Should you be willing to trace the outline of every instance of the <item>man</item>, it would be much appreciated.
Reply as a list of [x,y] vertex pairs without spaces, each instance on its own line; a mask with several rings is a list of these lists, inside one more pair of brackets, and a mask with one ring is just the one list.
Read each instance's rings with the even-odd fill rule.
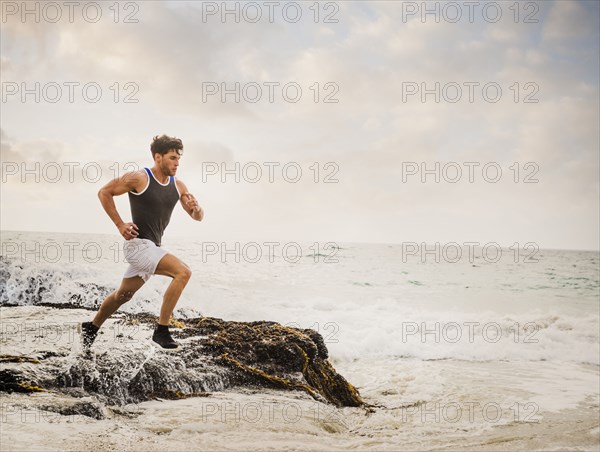
[[[178,344],[171,337],[168,326],[172,313],[179,298],[191,275],[191,270],[186,264],[172,254],[161,248],[162,235],[169,222],[173,210],[178,200],[186,212],[196,221],[202,221],[204,214],[195,197],[189,193],[185,184],[175,177],[183,151],[183,145],[180,139],[162,135],[154,138],[151,148],[154,163],[154,167],[128,173],[107,183],[98,193],[102,206],[125,240],[124,247],[125,258],[129,265],[118,289],[106,297],[92,321],[82,323],[80,327],[84,349],[88,350],[94,341],[101,325],[115,312],[134,295],[153,274],[168,276],[173,278],[164,295],[159,319],[152,337],[153,341],[165,349],[178,349]],[[117,211],[113,198],[128,192],[133,222],[124,222]]]

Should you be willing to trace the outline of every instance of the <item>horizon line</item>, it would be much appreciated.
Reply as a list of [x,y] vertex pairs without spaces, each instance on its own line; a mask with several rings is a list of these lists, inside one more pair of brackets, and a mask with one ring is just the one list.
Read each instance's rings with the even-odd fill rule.
[[[1,229],[0,227],[0,234],[4,232],[18,233],[22,232],[31,233],[62,234],[76,234],[99,235],[109,236],[114,235],[119,237],[119,240],[125,240],[116,234],[107,233],[87,232],[47,231],[37,230],[23,230]],[[426,242],[422,241],[389,242],[382,242],[374,241],[370,242],[358,241],[348,241],[332,242],[337,243],[353,244],[398,246],[407,243],[415,243],[429,245],[434,245],[438,242]],[[554,248],[541,248],[540,246],[539,251],[564,251],[587,252],[593,252],[600,253],[600,248],[596,249]],[[325,242],[322,240],[314,240],[307,239],[303,240],[299,240],[299,242]],[[187,235],[179,235],[179,237],[184,239],[188,238],[190,239],[194,237]],[[510,249],[512,245],[506,246],[499,244],[501,249]],[[465,246],[457,242],[445,242],[448,243],[457,243],[463,247]],[[481,246],[477,244],[476,248]],[[490,243],[498,243],[496,242],[487,242]],[[261,240],[265,242],[269,240]],[[256,239],[250,241],[257,241]]]

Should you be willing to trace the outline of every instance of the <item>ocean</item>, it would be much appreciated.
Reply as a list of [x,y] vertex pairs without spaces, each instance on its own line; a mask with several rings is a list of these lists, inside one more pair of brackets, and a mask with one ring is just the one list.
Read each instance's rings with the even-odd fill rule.
[[[188,264],[193,273],[173,315],[188,319],[202,315],[237,321],[271,320],[285,325],[315,329],[323,336],[332,364],[374,408],[338,408],[315,401],[302,392],[233,390],[213,391],[209,397],[147,401],[135,405],[135,416],[112,415],[99,420],[80,415],[48,415],[32,408],[49,394],[2,394],[2,450],[514,450],[600,450],[600,254],[596,251],[547,250],[524,244],[511,247],[406,243],[390,244],[263,242],[205,242],[196,238],[167,236],[162,246]],[[1,355],[73,346],[71,341],[45,342],[45,335],[21,335],[15,324],[44,330],[44,324],[72,324],[93,318],[92,310],[58,310],[62,302],[92,308],[117,286],[127,266],[122,253],[123,240],[117,235],[3,231],[0,275]],[[121,308],[121,312],[158,314],[168,278],[155,275]],[[118,348],[107,333],[97,346],[104,351]]]

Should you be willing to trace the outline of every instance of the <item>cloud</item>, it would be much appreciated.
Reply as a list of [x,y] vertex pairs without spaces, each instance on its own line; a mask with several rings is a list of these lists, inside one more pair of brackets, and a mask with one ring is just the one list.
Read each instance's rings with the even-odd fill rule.
[[64,153],[64,143],[50,140],[39,139],[26,142],[15,142],[1,129],[1,138],[2,160],[6,162],[26,163],[27,162],[37,162],[43,165],[52,162],[59,162],[63,159]]
[[549,12],[544,24],[543,35],[544,40],[559,46],[575,44],[578,41],[587,41],[595,35],[598,36],[598,10],[596,2],[588,2],[576,1],[557,1],[552,3],[552,7]]
[[2,162],[21,162],[23,161],[22,157],[19,153],[14,151],[12,142],[11,141],[3,129],[0,129],[0,154]]

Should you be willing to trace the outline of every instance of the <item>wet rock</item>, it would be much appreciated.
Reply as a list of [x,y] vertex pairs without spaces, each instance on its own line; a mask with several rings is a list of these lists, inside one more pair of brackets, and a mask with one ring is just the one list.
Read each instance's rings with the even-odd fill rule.
[[83,400],[66,403],[63,398],[60,405],[40,405],[39,408],[46,411],[53,412],[66,416],[80,415],[92,418],[97,420],[101,420],[106,418],[103,407],[96,401],[90,400]]
[[34,382],[28,377],[26,375],[24,371],[19,369],[2,369],[0,372],[0,392],[13,393],[11,392],[24,393],[40,392],[44,390],[38,384]]
[[[15,391],[52,390],[68,394],[93,395],[107,405],[121,405],[159,398],[168,399],[203,396],[211,392],[239,388],[272,388],[303,391],[318,401],[331,403],[337,406],[364,406],[363,401],[357,389],[335,370],[329,361],[327,348],[321,335],[314,330],[289,327],[271,321],[237,322],[208,317],[172,320],[171,330],[181,349],[175,353],[168,353],[154,346],[147,340],[137,340],[126,347],[111,346],[105,353],[94,352],[91,356],[77,355],[76,359],[67,360],[64,354],[48,352],[15,357],[5,356],[0,358],[11,362],[12,369],[0,372],[0,391]],[[137,338],[149,336],[158,318],[148,314],[123,314],[121,322],[125,329],[137,325]],[[93,409],[83,405],[73,411],[81,410],[93,417]]]
[[318,400],[325,400],[338,406],[361,406],[363,402],[357,390],[340,375],[335,370],[328,360],[328,352],[322,337],[319,333],[313,330],[283,326],[278,323],[265,321],[245,322],[225,321],[221,319],[202,317],[183,321],[183,327],[178,337],[208,336],[205,339],[198,341],[192,349],[190,355],[210,355],[233,372],[231,376],[237,384],[244,385],[256,384],[267,387],[302,390]]

